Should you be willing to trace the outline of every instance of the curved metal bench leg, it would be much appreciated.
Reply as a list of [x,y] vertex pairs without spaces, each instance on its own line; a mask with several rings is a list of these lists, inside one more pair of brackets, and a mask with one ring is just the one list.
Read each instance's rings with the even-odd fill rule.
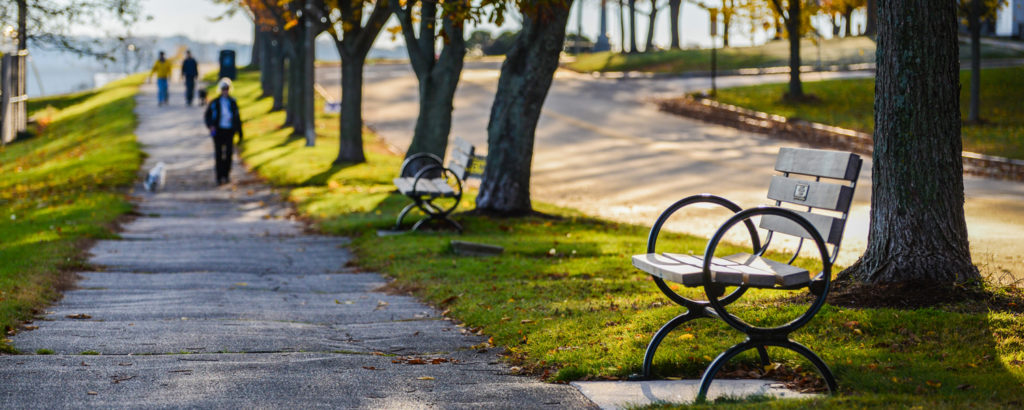
[[777,346],[789,349],[803,356],[811,362],[817,369],[819,373],[825,381],[830,393],[835,394],[838,390],[837,383],[833,374],[830,369],[819,356],[806,347],[794,341],[790,340],[786,342],[777,344]]
[[663,340],[670,332],[688,321],[702,317],[706,317],[698,310],[688,309],[687,312],[672,319],[661,327],[654,335],[648,345],[645,354],[643,364],[642,373],[633,375],[628,378],[631,380],[648,380],[651,376],[651,371],[653,358],[660,344]]
[[770,358],[764,345],[758,345],[757,348],[760,358],[762,366],[769,366],[771,363]]
[[402,221],[403,221],[405,216],[415,207],[417,206],[417,202],[413,202],[404,207],[398,216],[396,221],[395,230],[400,229]]
[[728,349],[712,361],[705,371],[701,379],[700,387],[696,399],[696,403],[702,403],[706,402],[706,396],[710,386],[716,374],[720,371],[722,366],[737,355],[745,351],[756,347],[752,341],[748,340],[736,345]]

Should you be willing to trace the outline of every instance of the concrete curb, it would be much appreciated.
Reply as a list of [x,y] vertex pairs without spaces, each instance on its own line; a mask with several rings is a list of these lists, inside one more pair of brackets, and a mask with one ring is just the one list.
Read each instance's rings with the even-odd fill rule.
[[[703,98],[687,97],[655,100],[661,111],[745,130],[766,134],[777,138],[805,143],[816,147],[848,150],[869,156],[873,149],[873,139],[871,135],[856,131],[747,109]],[[1024,182],[1024,161],[964,151],[962,155],[965,174],[1015,181]]]

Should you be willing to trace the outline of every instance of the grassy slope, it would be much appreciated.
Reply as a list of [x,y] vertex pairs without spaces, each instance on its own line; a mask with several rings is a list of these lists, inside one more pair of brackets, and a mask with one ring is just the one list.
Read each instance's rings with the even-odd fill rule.
[[[689,50],[672,50],[630,55],[611,52],[596,53],[581,55],[576,62],[569,65],[571,69],[583,72],[597,72],[638,71],[660,73],[710,72],[710,49],[691,49]],[[875,42],[867,37],[846,38],[823,40],[820,48],[808,38],[801,42],[801,60],[803,65],[817,65],[820,57],[821,64],[825,65],[875,62]],[[752,47],[734,47],[717,50],[718,70],[732,70],[746,68],[788,66],[789,56],[788,42],[779,40]],[[982,57],[988,59],[1023,57],[1024,53],[990,46],[982,45]],[[969,49],[966,44],[961,44],[961,56],[969,56]]]
[[[461,320],[469,330],[492,336],[492,344],[508,348],[511,360],[526,371],[560,381],[590,378],[619,378],[639,370],[646,343],[659,326],[680,312],[657,291],[650,279],[630,266],[628,256],[643,250],[648,227],[612,223],[588,218],[573,211],[540,204],[537,208],[562,218],[493,219],[479,216],[456,215],[466,226],[466,234],[420,233],[380,238],[374,230],[389,228],[398,211],[408,201],[393,192],[391,181],[401,161],[367,135],[369,164],[329,167],[337,148],[337,116],[320,116],[317,148],[303,147],[303,141],[275,129],[284,117],[280,114],[264,114],[270,105],[268,100],[259,100],[255,74],[245,72],[237,83],[237,93],[248,121],[243,158],[271,181],[287,188],[289,198],[324,231],[351,236],[362,268],[392,275],[396,290],[412,292]],[[826,307],[816,319],[792,337],[821,353],[837,374],[844,396],[817,400],[814,404],[834,406],[888,405],[1005,406],[1024,401],[1024,318],[1004,313],[958,313],[929,309],[906,311],[882,309],[861,310]],[[698,377],[711,358],[742,337],[720,323],[705,320],[688,325],[669,335],[654,362],[658,376]],[[751,292],[751,297],[737,305],[742,316],[760,323],[779,322],[802,307],[780,303],[775,294]],[[505,254],[491,258],[461,257],[450,252],[448,242],[455,239],[504,245]],[[705,242],[696,238],[670,234],[662,240],[671,242],[673,249],[701,251]],[[799,364],[792,355],[776,351],[777,359],[791,366]],[[811,402],[772,402],[782,407],[804,407]],[[755,368],[755,358],[750,354],[735,362]]]
[[114,83],[95,91],[31,100],[29,109],[49,124],[38,136],[0,148],[0,259],[0,328],[6,332],[57,296],[55,286],[60,285],[62,273],[81,266],[84,260],[79,248],[90,240],[113,237],[109,227],[116,218],[131,209],[123,189],[133,181],[142,156],[133,134],[136,123],[133,113],[134,99],[141,76]]
[[[781,101],[786,85],[776,84],[741,87],[719,90],[717,99],[722,102],[761,111],[858,130],[871,133],[873,128],[874,79],[855,79],[851,80],[834,80],[804,83],[805,91],[818,97],[821,101],[809,104],[793,104]],[[963,126],[964,150],[1019,159],[1024,159],[1024,101],[1020,96],[1020,90],[1024,90],[1024,67],[1014,67],[982,70],[981,115],[987,124]],[[968,115],[970,90],[969,71],[962,71],[961,76],[961,108],[963,119]]]

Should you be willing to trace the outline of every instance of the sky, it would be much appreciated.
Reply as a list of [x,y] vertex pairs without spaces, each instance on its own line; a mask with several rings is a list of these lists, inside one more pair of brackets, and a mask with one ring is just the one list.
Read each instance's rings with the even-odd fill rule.
[[[144,15],[152,16],[152,20],[140,23],[134,29],[134,33],[163,36],[184,35],[198,41],[250,43],[252,39],[252,23],[243,12],[215,21],[210,20],[224,14],[228,8],[208,0],[143,0]],[[704,47],[710,46],[708,13],[696,6],[687,2],[683,7],[680,24],[682,43]],[[583,34],[593,39],[599,33],[600,0],[578,0],[570,16],[568,25],[570,33],[578,30],[578,6],[583,5]],[[655,23],[655,44],[666,48],[670,39],[666,6]],[[608,4],[608,27],[613,45],[618,46],[618,1],[610,0]],[[765,41],[763,34],[752,38],[742,30],[735,30],[732,35],[732,44],[741,46]],[[643,48],[647,27],[647,16],[638,12],[638,42]],[[378,40],[377,45],[389,48],[396,45],[385,32]],[[638,2],[641,11],[650,10],[645,2]],[[502,29],[490,25],[483,28],[494,31]]]

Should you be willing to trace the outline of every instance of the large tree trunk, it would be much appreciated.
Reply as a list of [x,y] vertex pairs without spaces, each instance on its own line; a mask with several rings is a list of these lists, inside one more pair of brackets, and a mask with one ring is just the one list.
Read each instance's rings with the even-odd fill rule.
[[636,0],[628,0],[629,16],[629,34],[630,48],[629,53],[632,54],[639,52],[637,44],[636,13]]
[[878,49],[875,106],[875,125],[870,229],[867,250],[860,260],[841,274],[858,280],[872,283],[917,280],[956,282],[979,278],[978,270],[972,265],[964,213],[964,192],[962,176],[959,97],[959,65],[956,3],[942,0],[880,0],[877,43]]
[[723,48],[729,48],[729,35],[732,15],[732,11],[728,12],[723,11],[721,12],[722,18],[722,28]]
[[[651,8],[649,15],[649,25],[645,43],[645,47],[644,52],[650,52],[654,51],[654,40],[655,24],[658,10],[657,6],[656,1],[652,1]],[[582,1],[581,6],[582,8]]]
[[804,97],[800,75],[800,68],[801,64],[800,53],[801,0],[789,0],[788,17],[785,22],[789,41],[790,57],[790,77],[787,97],[796,101]]
[[968,23],[970,33],[971,59],[970,63],[971,67],[969,107],[968,122],[973,123],[980,123],[980,89],[981,83],[980,68],[980,41],[982,4],[982,0],[972,0],[970,5]]
[[249,66],[260,69],[263,56],[263,51],[266,41],[265,42],[266,33],[260,30],[259,25],[254,22],[253,42],[251,50],[250,61]]
[[340,124],[340,131],[339,154],[333,164],[354,163],[360,163],[365,162],[362,133],[363,123],[361,111],[363,80],[363,71],[365,63],[365,54],[357,54],[350,55],[342,55],[342,62],[341,66],[342,74],[342,94]]
[[874,36],[877,34],[878,4],[877,0],[866,0],[866,22],[864,32],[864,36]]
[[[272,76],[271,72],[273,68],[271,62],[271,45],[273,38],[271,31],[257,31],[257,35],[260,51],[253,50],[253,57],[256,61],[255,65],[260,71],[261,93],[261,98],[271,96],[273,91],[272,88]],[[254,43],[254,50],[257,46]]]
[[499,82],[488,125],[488,153],[487,164],[477,199],[477,209],[485,211],[509,215],[524,214],[532,211],[530,196],[530,179],[535,132],[543,104],[553,79],[565,35],[565,27],[572,0],[564,0],[564,7],[553,7],[541,18],[525,15],[522,29],[502,66]]
[[[430,153],[443,158],[447,146],[450,133],[454,98],[463,67],[466,50],[462,26],[452,22],[452,16],[442,15],[442,24],[448,39],[445,43],[439,57],[435,58],[435,40],[433,23],[426,27],[425,20],[421,20],[420,36],[416,46],[408,48],[419,83],[419,111],[412,141],[406,155],[407,157],[419,153]],[[424,3],[421,13],[425,16],[437,13],[435,3]],[[418,40],[414,37],[406,35],[406,43]],[[407,30],[411,29],[411,21],[409,21]]]
[[676,50],[681,49],[679,30],[680,32],[679,24],[679,20],[681,12],[682,0],[669,0],[670,14],[670,27],[671,31],[670,36],[671,37],[670,48]]

